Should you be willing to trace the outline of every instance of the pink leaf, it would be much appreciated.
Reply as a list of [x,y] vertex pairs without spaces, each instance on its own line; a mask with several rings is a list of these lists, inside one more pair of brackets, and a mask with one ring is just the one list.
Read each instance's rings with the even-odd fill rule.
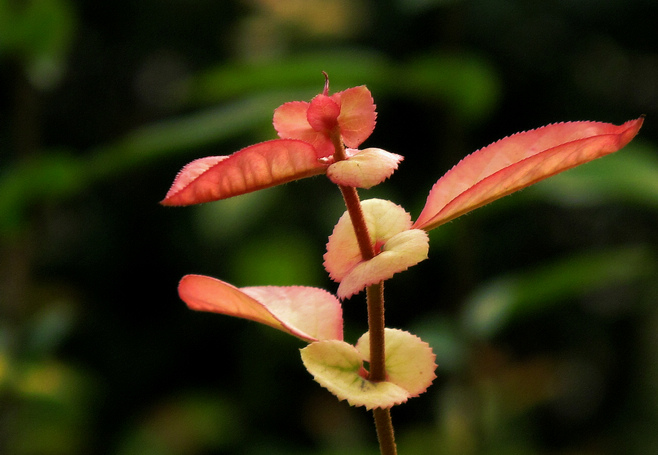
[[414,226],[427,231],[486,204],[558,173],[621,149],[638,133],[644,119],[640,118],[619,126],[596,122],[575,122],[554,124],[510,136],[475,152],[465,158],[436,182],[429,194],[424,208]]
[[369,285],[390,278],[396,273],[403,271],[427,258],[429,243],[427,233],[419,229],[411,229],[411,217],[404,209],[388,200],[370,199],[362,202],[362,209],[372,242],[377,252],[374,258],[364,262],[359,248],[349,214],[345,212],[336,225],[327,245],[324,264],[332,279],[340,283],[337,294],[341,299],[349,297],[359,292]]
[[[324,264],[332,279],[339,282],[362,260],[361,253],[349,214],[346,210],[336,224],[327,244],[327,251],[324,256]],[[376,199],[362,200],[361,205],[371,239],[372,244],[381,246],[393,236],[411,228],[411,216],[401,207],[388,200]]]
[[306,135],[315,135],[317,132],[313,130],[307,119],[307,112],[311,103],[303,101],[295,101],[291,102],[287,102],[275,109],[273,119],[273,125],[280,138],[284,139],[291,138],[303,140],[307,140]]
[[389,279],[395,274],[406,270],[424,260],[428,258],[429,244],[428,233],[420,229],[411,229],[399,233],[390,238],[382,247],[382,251],[370,260],[361,262],[351,269],[341,281],[337,291],[338,297],[342,299],[348,298],[362,290],[367,286]]
[[369,90],[364,85],[347,89],[329,96],[325,93],[317,96],[309,103],[300,101],[285,103],[274,111],[273,125],[281,138],[302,140],[311,144],[315,147],[318,158],[333,156],[335,150],[331,138],[337,127],[342,141],[347,147],[356,148],[369,137],[374,129],[376,118],[375,105]]
[[343,325],[341,305],[335,296],[321,289],[301,286],[278,287],[272,286],[238,288],[215,278],[198,275],[187,275],[181,280],[178,290],[181,298],[192,310],[213,312],[255,321],[276,328],[306,341],[329,340],[342,340]]
[[328,165],[318,160],[313,146],[300,140],[288,140],[280,139],[260,143],[245,148],[229,156],[201,158],[190,163],[181,170],[161,204],[166,205],[188,205],[219,200],[273,186],[302,178],[324,173]]
[[332,156],[334,152],[334,146],[329,138],[324,132],[315,130],[308,121],[307,114],[310,107],[310,103],[301,101],[287,102],[275,109],[273,119],[273,124],[280,138],[285,139],[298,139],[309,143],[315,148],[317,157],[322,158]]
[[322,94],[316,96],[311,102],[306,114],[306,117],[309,124],[315,131],[323,132],[329,135],[333,129],[338,125],[338,118],[341,108],[331,97]]
[[376,121],[376,114],[374,101],[370,92],[365,86],[361,86],[351,88],[334,94],[340,97],[340,113],[338,120],[341,136],[346,146],[352,148],[356,148],[370,136],[374,129]]
[[369,148],[361,151],[352,149],[347,149],[348,159],[336,162],[329,166],[327,173],[328,178],[334,183],[341,185],[368,189],[386,180],[398,167],[399,162],[403,160],[402,156],[395,154],[376,148]]

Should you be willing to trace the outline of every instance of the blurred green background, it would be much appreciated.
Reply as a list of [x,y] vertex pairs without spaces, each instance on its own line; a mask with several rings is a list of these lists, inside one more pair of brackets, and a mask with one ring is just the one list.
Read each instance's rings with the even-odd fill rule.
[[[244,321],[187,310],[176,294],[177,281],[186,273],[210,274],[238,285],[303,284],[335,290],[321,265],[326,239],[343,209],[338,190],[319,177],[220,202],[182,209],[158,206],[177,172],[189,160],[208,155],[224,155],[256,142],[274,138],[271,111],[284,101],[309,99],[323,88],[322,70],[330,73],[332,91],[366,83],[378,104],[378,128],[364,146],[376,146],[406,156],[394,177],[361,197],[388,197],[417,216],[431,185],[463,156],[509,134],[560,120],[596,120],[618,123],[646,114],[640,136],[622,152],[558,176],[431,232],[430,259],[387,283],[387,326],[412,330],[431,344],[438,356],[438,377],[429,392],[392,411],[401,455],[522,454],[645,454],[658,452],[658,129],[658,3],[651,0],[119,0],[0,0],[0,454],[18,455],[376,454],[377,448],[370,413],[337,401],[304,371],[298,351],[304,344],[282,333]],[[366,330],[363,295],[345,302],[346,340],[353,342]]]

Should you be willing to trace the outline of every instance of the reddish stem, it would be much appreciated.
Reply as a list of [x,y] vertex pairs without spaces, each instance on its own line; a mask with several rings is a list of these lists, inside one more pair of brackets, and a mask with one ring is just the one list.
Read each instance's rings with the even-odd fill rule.
[[[344,199],[355,233],[362,257],[365,260],[372,259],[375,255],[374,247],[371,241],[370,237],[358,194],[356,188],[348,186],[338,185]],[[330,137],[334,146],[334,161],[337,162],[347,159],[347,157],[344,146],[340,137],[340,133],[337,131]]]
[[380,448],[381,455],[397,455],[397,450],[394,435],[394,431],[390,412],[390,408],[374,408],[373,412]]
[[376,382],[380,382],[386,380],[385,359],[385,340],[384,295],[384,284],[383,281],[367,287],[366,291],[367,295],[368,319],[370,342],[370,371],[369,380]]
[[[367,295],[368,320],[370,339],[370,365],[369,380],[375,382],[386,380],[385,357],[385,330],[383,281],[367,287],[366,291]],[[338,185],[342,194],[352,223],[363,260],[373,259],[376,253],[370,237],[357,190],[353,187]],[[375,408],[373,412],[380,448],[381,455],[396,455],[397,453],[391,416],[389,408]],[[335,161],[347,159],[343,143],[338,132],[331,136],[335,151],[334,156]]]
[[357,239],[361,254],[364,260],[372,259],[375,255],[374,245],[372,244],[358,194],[355,188],[339,185],[339,188],[343,196]]

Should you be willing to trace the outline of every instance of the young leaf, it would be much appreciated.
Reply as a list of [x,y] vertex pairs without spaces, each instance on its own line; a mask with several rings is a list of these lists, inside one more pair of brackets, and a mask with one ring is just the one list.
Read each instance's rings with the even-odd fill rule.
[[229,156],[208,157],[196,160],[183,167],[161,204],[174,206],[195,204],[223,199],[311,176],[324,173],[328,165],[318,160],[313,145],[300,140],[280,139],[263,142],[247,147]]
[[411,229],[411,217],[403,208],[387,200],[371,199],[362,202],[362,208],[372,243],[378,254],[368,261],[363,261],[350,218],[347,211],[338,221],[328,241],[324,264],[332,279],[341,283],[337,292],[340,298],[346,298],[360,291],[368,285],[391,277],[396,273],[403,271],[427,258],[429,242],[426,232],[418,229]]
[[328,340],[342,340],[343,334],[342,308],[336,297],[321,289],[300,286],[280,287],[272,286],[237,288],[220,280],[200,275],[187,275],[181,280],[178,290],[181,298],[192,310],[213,312],[252,320],[276,328],[306,341]]
[[367,286],[389,279],[396,273],[402,272],[428,258],[429,240],[427,232],[419,229],[410,229],[399,233],[390,238],[382,247],[381,252],[371,259],[357,264],[341,281],[337,291],[338,297],[342,299],[350,297],[359,292]]
[[407,401],[409,394],[401,387],[388,381],[380,382],[372,382],[365,378],[367,374],[363,367],[364,355],[353,346],[343,341],[327,340],[312,343],[300,351],[304,365],[318,383],[324,387],[341,400],[347,400],[351,406],[365,406],[368,410],[378,407],[389,407]]
[[351,148],[356,148],[369,137],[374,129],[376,120],[375,104],[369,91],[364,85],[348,89],[330,96],[325,93],[317,96],[309,103],[298,101],[285,103],[274,111],[273,124],[279,136],[285,139],[297,139],[305,141],[313,145],[319,158],[333,156],[334,148],[331,136],[337,132],[344,144]]
[[341,109],[339,104],[330,97],[324,94],[320,94],[313,98],[309,105],[306,115],[306,120],[313,130],[319,132],[330,132],[338,126],[338,119]]
[[368,189],[386,180],[397,169],[399,162],[403,160],[402,156],[395,154],[376,148],[369,148],[361,151],[353,149],[347,149],[348,159],[339,161],[331,164],[327,170],[327,177],[334,183],[341,185]]
[[346,146],[352,148],[356,148],[368,138],[373,132],[376,122],[376,114],[374,101],[370,91],[364,86],[358,86],[336,93],[333,97],[339,97],[340,101],[340,113],[338,120],[341,136]]
[[[426,390],[436,377],[434,372],[437,366],[435,362],[436,357],[429,345],[416,336],[408,332],[397,329],[385,329],[385,341],[386,357],[385,361],[387,380],[404,388],[412,397],[417,396]],[[369,361],[370,344],[369,331],[358,340],[356,346],[357,350],[365,355],[364,360]]]
[[308,121],[307,114],[311,103],[302,101],[294,101],[292,102],[287,102],[275,109],[273,117],[273,125],[280,138],[285,139],[294,139],[301,140],[310,144],[315,148],[317,158],[322,158],[332,156],[334,152],[334,146],[330,139],[324,131],[318,131],[314,129]]
[[[349,214],[346,210],[336,224],[327,244],[327,251],[324,256],[324,264],[332,279],[340,282],[348,272],[362,260],[361,254]],[[371,199],[362,201],[361,205],[373,246],[380,243],[380,246],[396,234],[411,228],[411,216],[401,207],[389,201],[380,199]]]
[[364,406],[368,409],[377,408],[386,408],[402,403],[426,390],[435,378],[435,357],[429,345],[410,333],[395,329],[385,329],[386,366],[387,381],[373,382],[367,379],[368,374],[362,363],[369,360],[369,337],[367,333],[361,337],[355,347],[341,341],[332,340],[315,342],[300,351],[305,366],[317,382],[334,394],[341,400],[347,400],[352,406]]
[[533,130],[512,135],[475,152],[465,158],[437,181],[430,192],[425,205],[414,227],[428,231],[461,215],[558,173],[621,149],[638,133],[643,121],[640,117],[618,126],[606,123],[592,122],[574,122],[554,124]]

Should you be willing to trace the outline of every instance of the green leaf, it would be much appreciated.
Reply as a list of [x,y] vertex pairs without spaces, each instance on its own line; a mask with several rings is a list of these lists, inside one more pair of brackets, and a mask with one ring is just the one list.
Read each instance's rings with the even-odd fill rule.
[[333,340],[316,342],[301,350],[303,362],[308,371],[314,376],[315,380],[341,400],[347,400],[351,406],[364,406],[368,409],[379,407],[389,407],[407,401],[409,394],[404,389],[390,382],[384,382],[374,383],[364,378],[360,373],[363,367],[363,356],[355,347],[344,342]]
[[[192,148],[206,146],[238,135],[271,122],[272,114],[275,107],[288,99],[288,93],[271,92],[246,98],[219,106],[198,111],[194,113],[151,124],[135,130],[113,144],[91,151],[92,157],[89,164],[93,171],[101,175],[113,174],[140,166],[177,153],[188,153]],[[273,128],[271,137],[276,137]],[[235,151],[230,149],[227,154]]]
[[63,71],[64,61],[74,34],[76,19],[69,1],[63,0],[33,0],[26,2],[13,2],[5,0],[0,0],[0,54],[10,54],[20,57],[24,64],[31,82],[41,88],[49,88],[58,82]]
[[300,92],[307,91],[300,100],[308,100],[321,91],[324,81],[321,71],[326,71],[333,80],[332,91],[359,85],[377,85],[384,83],[391,71],[390,63],[380,54],[359,50],[352,49],[345,51],[314,52],[310,54],[298,54],[287,58],[265,61],[230,64],[225,64],[194,77],[189,81],[193,98],[203,102],[218,101],[274,89],[290,88]]
[[7,169],[7,172],[0,176],[0,235],[13,234],[23,227],[26,210],[30,205],[36,202],[51,201],[70,196],[80,191],[87,182],[87,174],[82,171],[82,163],[74,156],[58,151],[49,151],[48,153]]
[[[434,372],[436,368],[435,356],[429,345],[416,336],[408,332],[396,329],[385,329],[385,361],[387,380],[399,385],[409,392],[410,396],[417,396],[426,390],[436,376]],[[356,345],[357,350],[362,353],[369,362],[370,341],[368,332],[359,339]]]
[[385,336],[387,381],[373,382],[367,379],[368,374],[364,367],[364,361],[369,361],[369,333],[364,334],[354,346],[342,341],[332,340],[314,342],[301,350],[302,359],[307,370],[314,376],[315,380],[341,400],[347,400],[351,406],[364,406],[368,409],[379,408],[387,408],[402,403],[426,390],[435,378],[435,357],[429,345],[416,336],[404,331],[395,329],[386,329]]
[[[500,84],[497,75],[488,63],[477,56],[465,54],[437,53],[421,56],[407,63],[406,67],[400,68],[404,75],[405,81],[406,95],[410,97],[417,97],[424,101],[431,99],[443,102],[457,118],[467,123],[473,123],[486,118],[497,104],[501,94]],[[390,81],[397,85],[400,81]]]
[[491,337],[512,323],[526,316],[557,305],[566,299],[578,297],[598,289],[635,282],[640,279],[649,277],[656,272],[656,260],[647,247],[639,246],[612,250],[586,253],[568,258],[531,270],[508,275],[495,279],[485,284],[466,301],[463,317],[464,324],[470,333],[478,337]]

